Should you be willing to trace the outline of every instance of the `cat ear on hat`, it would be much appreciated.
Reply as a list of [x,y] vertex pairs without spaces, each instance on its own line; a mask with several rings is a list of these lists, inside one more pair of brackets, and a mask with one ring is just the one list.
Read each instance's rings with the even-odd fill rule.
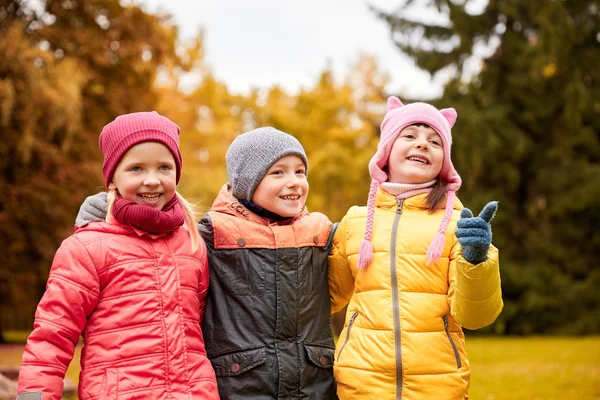
[[453,108],[448,108],[440,110],[440,113],[446,118],[451,128],[455,124],[457,117],[457,113],[455,109]]
[[403,104],[397,97],[393,96],[392,96],[388,98],[387,103],[387,111],[389,111],[393,109],[398,108],[403,106]]

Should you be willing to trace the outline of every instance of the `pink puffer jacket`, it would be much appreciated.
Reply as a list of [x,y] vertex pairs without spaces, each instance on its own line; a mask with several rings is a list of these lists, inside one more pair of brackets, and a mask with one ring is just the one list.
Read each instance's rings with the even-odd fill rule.
[[147,399],[219,399],[214,371],[206,355],[203,336],[200,328],[209,281],[206,249],[203,241],[196,252],[192,254],[188,230],[183,226],[170,235],[150,235],[127,226],[104,223],[89,224],[64,241],[55,256],[45,293],[37,309],[33,331],[28,339],[19,376],[19,399],[60,400],[65,373],[74,353],[74,347],[82,335],[84,343],[81,358],[79,396],[80,400]]

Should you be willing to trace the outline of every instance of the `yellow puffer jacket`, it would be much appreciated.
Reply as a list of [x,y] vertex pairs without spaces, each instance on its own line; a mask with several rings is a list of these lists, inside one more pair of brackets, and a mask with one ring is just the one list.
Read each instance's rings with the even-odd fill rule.
[[445,205],[430,215],[425,202],[426,194],[420,194],[400,201],[380,188],[377,194],[372,239],[374,248],[373,261],[365,270],[357,270],[358,250],[364,235],[366,223],[366,207],[352,207],[339,225],[329,259],[329,277],[332,312],[336,312],[349,303],[345,323],[336,347],[334,371],[340,399],[401,399],[405,400],[428,399],[467,399],[470,374],[462,328],[477,329],[491,324],[502,310],[498,250],[491,245],[487,260],[477,265],[470,264],[463,258],[461,248],[454,233],[463,205],[455,199],[455,209],[446,231],[446,243],[441,259],[426,267],[426,251],[443,217]]

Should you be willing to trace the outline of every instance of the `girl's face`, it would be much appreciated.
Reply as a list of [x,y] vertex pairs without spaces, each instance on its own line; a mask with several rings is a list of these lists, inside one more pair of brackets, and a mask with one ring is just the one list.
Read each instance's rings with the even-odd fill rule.
[[288,155],[277,160],[269,169],[257,187],[251,200],[255,204],[282,217],[296,217],[301,213],[304,207],[308,193],[309,187],[306,175],[306,168],[301,158],[294,155]]
[[120,195],[125,199],[161,210],[168,201],[174,196],[176,188],[176,165],[173,155],[167,147],[157,142],[143,142],[130,148],[121,160],[116,169],[109,187],[111,189],[117,189]]
[[444,157],[443,146],[442,141],[438,133],[428,126],[424,125],[412,125],[403,129],[393,145],[390,154],[388,161],[388,182],[397,183],[409,183],[413,184],[429,182],[437,177],[440,173]]

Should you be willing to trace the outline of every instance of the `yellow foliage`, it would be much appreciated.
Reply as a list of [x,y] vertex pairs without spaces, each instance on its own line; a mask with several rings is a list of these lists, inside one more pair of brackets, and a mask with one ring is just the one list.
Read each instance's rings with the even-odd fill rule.
[[[294,95],[287,93],[278,86],[265,90],[255,90],[245,96],[230,93],[226,85],[216,80],[204,64],[201,33],[182,56],[191,70],[187,72],[175,66],[165,68],[160,84],[160,97],[157,109],[178,123],[182,130],[181,139],[184,160],[183,177],[180,189],[186,197],[206,208],[210,206],[219,189],[227,181],[225,154],[230,144],[237,135],[260,126],[271,126],[293,135],[301,141],[308,155],[310,192],[307,205],[310,211],[322,211],[335,221],[339,220],[351,205],[365,203],[370,179],[367,168],[368,161],[374,153],[378,140],[378,128],[385,109],[384,87],[388,79],[386,75],[380,73],[372,57],[362,56],[346,79],[337,82],[331,71],[325,70],[313,86]],[[202,77],[194,90],[187,93],[180,90],[181,81],[191,72]]]
[[557,71],[557,68],[555,63],[547,63],[542,69],[542,73],[544,77],[549,78],[555,75]]

